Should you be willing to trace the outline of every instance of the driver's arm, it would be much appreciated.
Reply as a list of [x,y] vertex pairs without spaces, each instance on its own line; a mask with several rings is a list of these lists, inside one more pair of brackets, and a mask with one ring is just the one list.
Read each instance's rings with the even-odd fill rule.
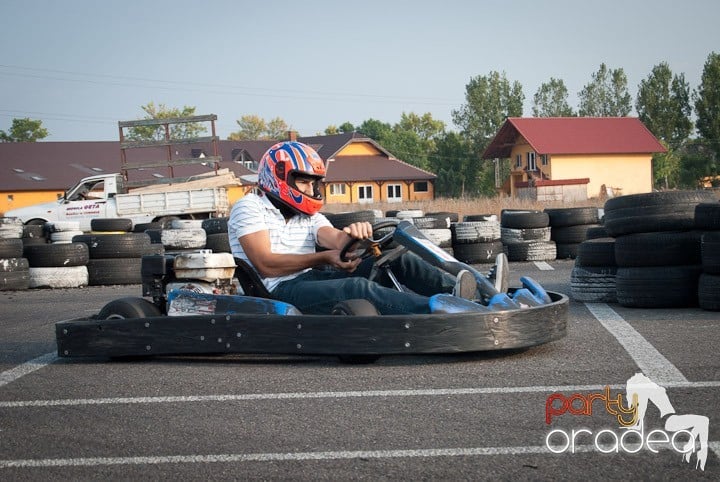
[[318,230],[317,236],[319,245],[326,248],[340,250],[352,239],[365,239],[372,238],[372,225],[368,222],[357,222],[349,225],[341,230],[328,226],[322,227]]
[[[287,275],[309,268],[329,264],[341,269],[352,271],[359,265],[360,259],[344,262],[340,261],[339,256],[340,248],[319,252],[303,254],[294,254],[272,253],[271,248],[270,236],[268,230],[261,230],[240,237],[239,241],[244,251],[251,263],[262,277],[275,277]],[[334,230],[344,236],[345,242],[349,239],[347,234],[333,228],[325,227],[318,230],[318,238],[322,229],[329,229]]]

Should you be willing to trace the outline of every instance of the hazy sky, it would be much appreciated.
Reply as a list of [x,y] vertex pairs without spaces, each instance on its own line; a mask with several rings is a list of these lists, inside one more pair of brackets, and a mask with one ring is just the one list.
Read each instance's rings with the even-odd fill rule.
[[683,73],[692,90],[698,86],[704,63],[711,52],[720,52],[720,2],[716,0],[592,0],[497,0],[395,0],[352,2],[331,1],[217,0],[125,0],[121,2],[96,0],[0,0],[0,130],[8,130],[14,117],[42,119],[52,141],[117,140],[117,121],[145,117],[140,107],[151,101],[171,107],[196,106],[196,114],[218,114],[217,133],[225,139],[242,115],[255,114],[268,120],[279,116],[302,135],[314,135],[346,121],[356,125],[369,118],[396,124],[403,112],[430,113],[454,129],[451,112],[464,104],[465,87],[471,78],[499,70],[524,87],[526,117],[531,115],[531,100],[540,85],[553,77],[562,79],[570,92],[570,104],[577,110],[577,94],[604,62],[610,69],[624,68],[634,103],[638,85],[659,62],[667,62],[674,73]]

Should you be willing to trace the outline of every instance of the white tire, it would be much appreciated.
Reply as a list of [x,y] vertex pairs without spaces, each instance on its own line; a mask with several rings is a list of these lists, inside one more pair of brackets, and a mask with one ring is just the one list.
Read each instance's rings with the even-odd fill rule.
[[454,232],[454,241],[459,244],[467,243],[488,242],[497,240],[501,237],[499,221],[467,221],[463,222],[454,223],[452,228]]
[[171,229],[198,229],[202,228],[202,224],[203,220],[174,219],[171,222]]
[[423,217],[425,213],[421,210],[417,209],[412,209],[410,210],[404,210],[398,211],[398,212],[395,217],[403,219],[418,217]]
[[191,249],[204,248],[206,244],[206,233],[204,229],[200,228],[198,229],[166,229],[161,231],[161,242],[166,248],[175,249]]
[[51,233],[55,232],[72,231],[80,231],[80,227],[79,222],[75,221],[56,221],[46,223],[47,231]]
[[73,267],[29,267],[29,273],[30,277],[29,288],[71,288],[87,286],[88,282],[88,272],[86,266],[77,266]]
[[452,237],[450,229],[430,228],[432,229],[420,229],[421,233],[436,245],[443,248],[451,247],[452,243],[451,241]]
[[84,235],[83,231],[78,230],[76,231],[62,231],[54,232],[50,233],[50,241],[53,243],[71,243],[74,236],[79,235]]
[[13,239],[22,238],[23,232],[23,226],[14,224],[0,224],[0,239]]

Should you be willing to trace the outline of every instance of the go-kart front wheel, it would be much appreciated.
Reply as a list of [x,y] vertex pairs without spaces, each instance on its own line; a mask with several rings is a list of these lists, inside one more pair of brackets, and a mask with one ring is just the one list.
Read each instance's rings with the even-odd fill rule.
[[[332,315],[351,316],[379,316],[378,311],[372,303],[363,299],[355,299],[340,302],[334,306],[331,312]],[[380,355],[339,355],[338,358],[342,363],[351,364],[369,364],[373,363],[379,359]]]
[[159,308],[154,304],[142,298],[134,297],[125,297],[110,302],[103,307],[97,317],[102,320],[113,319],[125,319],[144,318],[162,316]]

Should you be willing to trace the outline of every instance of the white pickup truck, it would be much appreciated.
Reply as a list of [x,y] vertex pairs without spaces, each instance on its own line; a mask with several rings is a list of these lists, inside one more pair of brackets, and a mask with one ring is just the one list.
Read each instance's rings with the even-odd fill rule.
[[134,224],[165,220],[173,218],[202,218],[228,216],[229,206],[227,191],[225,187],[191,188],[193,182],[187,183],[188,189],[182,183],[173,185],[171,189],[163,190],[142,189],[128,193],[123,193],[123,177],[119,174],[108,174],[82,178],[77,185],[67,191],[58,201],[20,208],[6,212],[4,216],[19,218],[25,224],[40,224],[50,221],[78,221],[82,231],[90,231],[90,221],[95,218],[131,218]]

